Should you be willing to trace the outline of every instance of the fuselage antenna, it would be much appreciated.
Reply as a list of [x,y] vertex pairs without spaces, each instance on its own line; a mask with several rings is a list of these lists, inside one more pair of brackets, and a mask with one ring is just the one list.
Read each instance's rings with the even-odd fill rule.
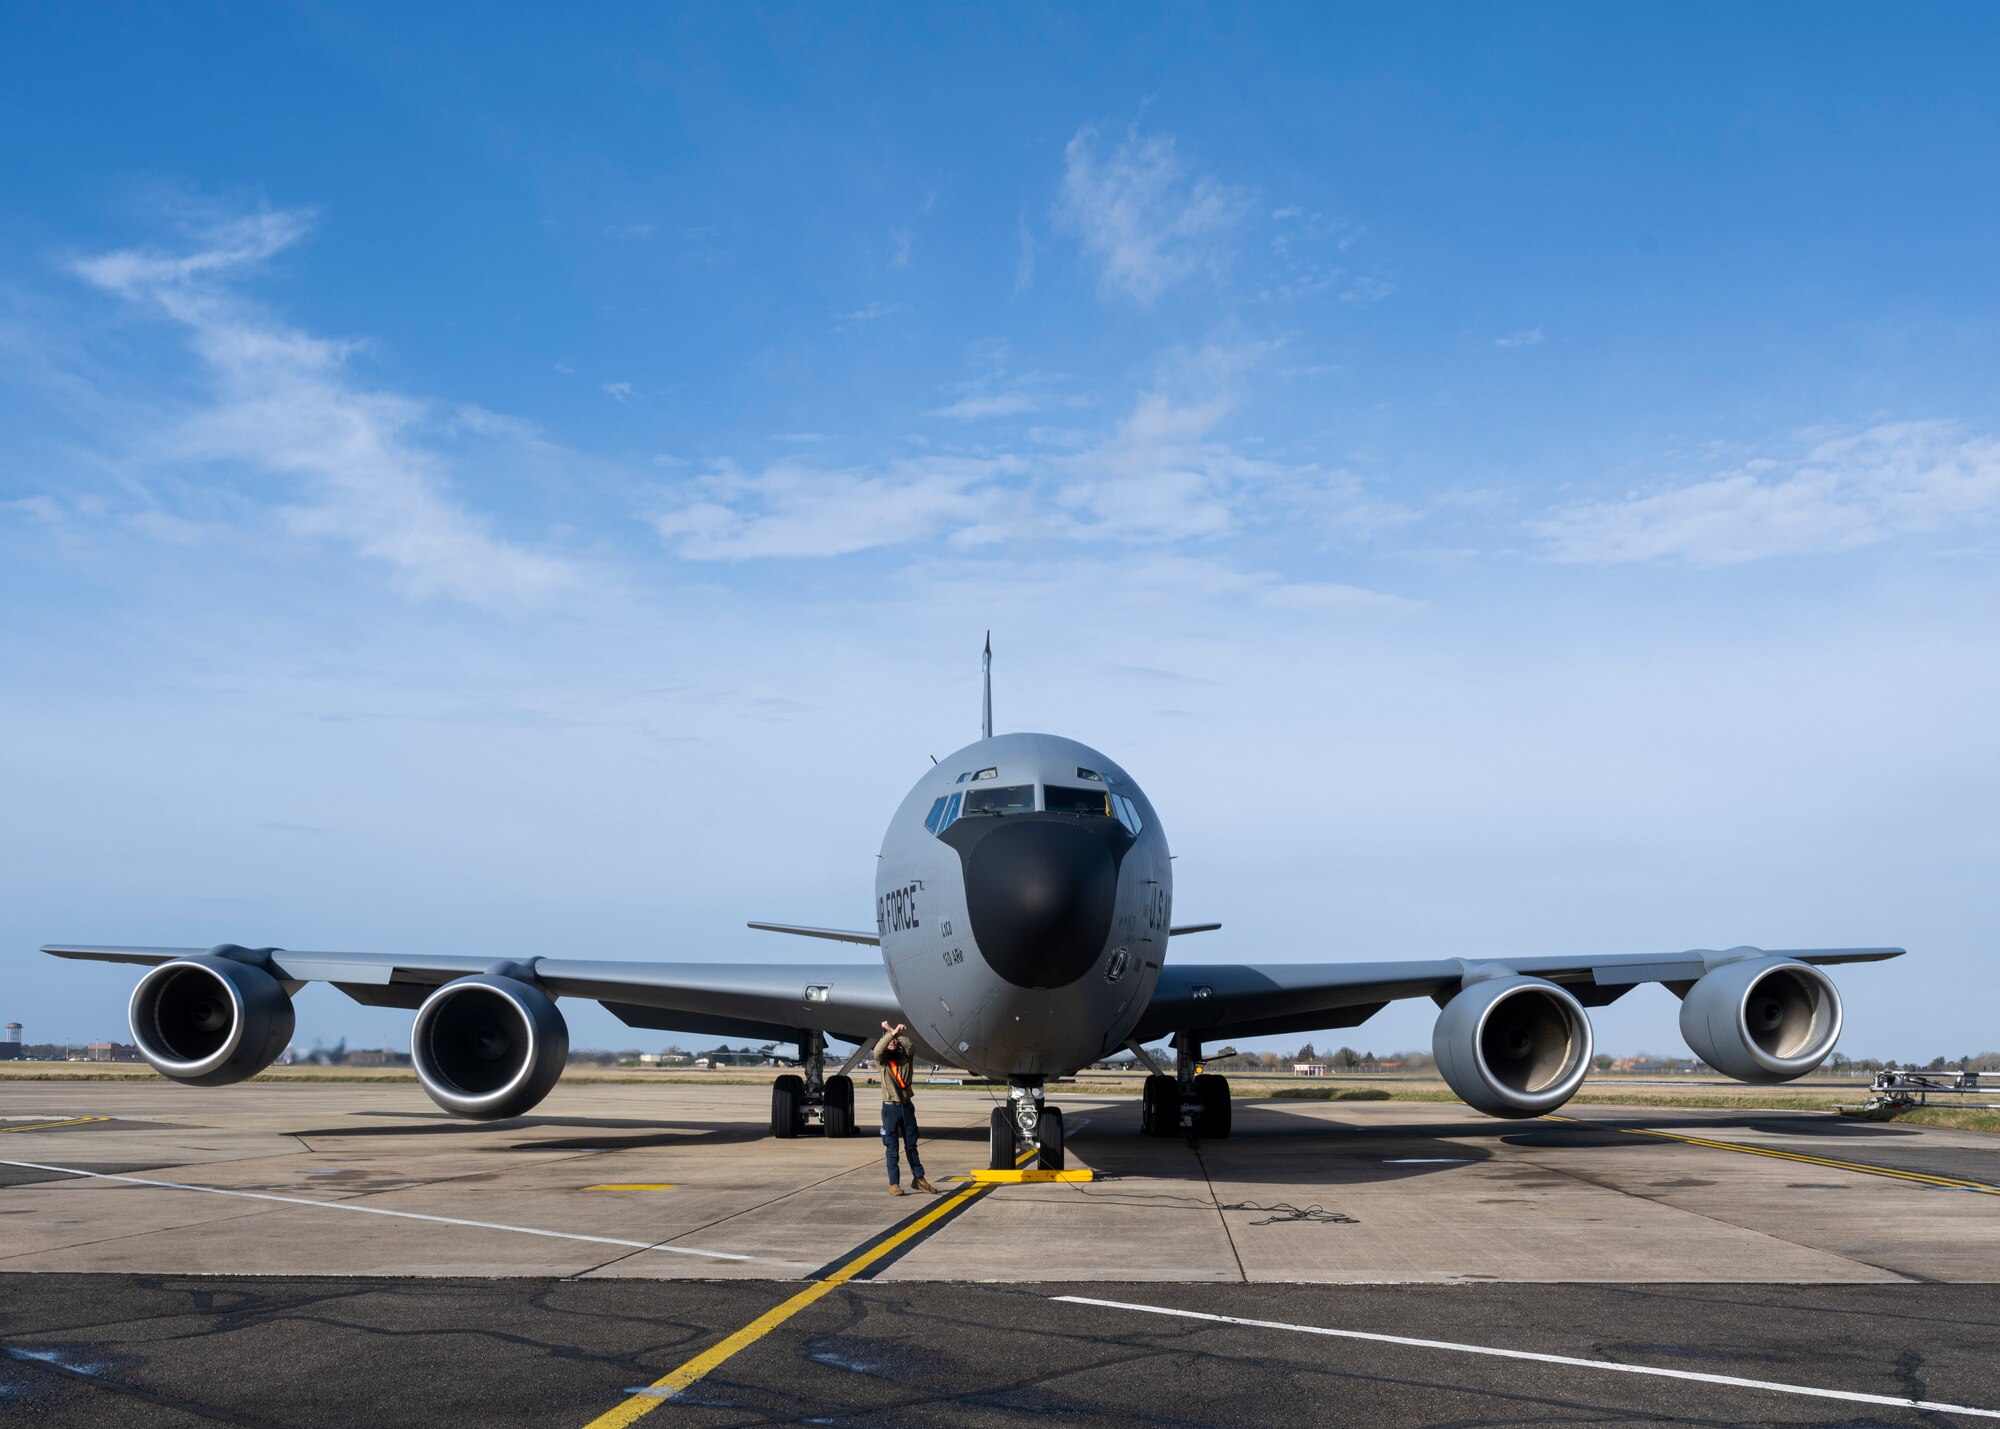
[[990,740],[993,736],[992,702],[991,693],[991,639],[989,630],[986,635],[982,664],[984,693],[983,706],[982,738]]

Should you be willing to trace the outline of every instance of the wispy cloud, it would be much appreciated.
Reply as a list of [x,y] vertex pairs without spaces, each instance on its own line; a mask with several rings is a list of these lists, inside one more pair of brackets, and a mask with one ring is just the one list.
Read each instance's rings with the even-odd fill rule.
[[1044,411],[1054,408],[1082,408],[1090,405],[1088,399],[1064,390],[1068,380],[1061,375],[1031,371],[1012,376],[1004,372],[1005,354],[1004,347],[994,353],[995,370],[987,375],[955,384],[956,397],[944,406],[933,410],[931,416],[962,422],[983,421]]
[[600,384],[600,390],[620,403],[628,403],[635,394],[634,384],[627,381]]
[[828,434],[816,431],[794,431],[769,434],[769,440],[781,443],[797,445],[807,445],[823,443],[828,440]]
[[1134,128],[1107,150],[1099,129],[1085,126],[1068,143],[1056,217],[1100,264],[1102,284],[1149,305],[1166,289],[1198,273],[1220,269],[1230,257],[1226,238],[1249,210],[1245,194],[1189,167],[1168,136],[1141,136]]
[[298,535],[339,542],[396,569],[412,589],[490,606],[537,600],[570,583],[576,574],[563,560],[509,542],[450,495],[451,470],[437,440],[451,428],[474,429],[469,412],[441,413],[423,401],[360,384],[350,371],[356,346],[293,329],[238,295],[229,282],[302,239],[313,223],[306,211],[263,211],[207,224],[188,251],[124,250],[77,261],[73,271],[96,287],[181,326],[208,385],[205,400],[141,443],[148,459],[287,480],[306,499],[277,512],[282,527]]
[[1537,327],[1494,339],[1494,346],[1504,349],[1531,347],[1541,344],[1545,340],[1543,330]]
[[1391,280],[1377,273],[1354,275],[1339,292],[1340,300],[1352,306],[1363,307],[1384,301],[1395,294],[1395,285]]
[[656,226],[649,221],[606,226],[602,231],[602,236],[616,240],[640,240],[652,237]]
[[1351,306],[1367,306],[1393,295],[1393,283],[1379,267],[1357,273],[1345,255],[1358,243],[1363,230],[1347,220],[1327,216],[1297,204],[1287,204],[1269,212],[1268,266],[1257,294],[1261,302],[1288,302],[1331,296]]
[[[1119,421],[1099,433],[1026,433],[1028,445],[845,467],[783,461],[756,473],[725,463],[665,494],[668,507],[650,518],[675,552],[690,559],[839,555],[924,541],[944,541],[959,549],[1015,542],[1093,543],[1165,548],[1208,541],[1253,527],[1282,527],[1319,537],[1368,535],[1415,518],[1412,513],[1369,497],[1352,474],[1307,462],[1281,463],[1253,455],[1220,434],[1243,371],[1258,359],[1258,348],[1209,348],[1175,355]],[[940,413],[962,420],[1019,414],[1040,406],[1077,402],[1032,373],[997,391],[975,387]]]
[[967,421],[1019,415],[1040,410],[1046,399],[1026,391],[1017,390],[1007,392],[965,396],[935,411],[931,415],[954,420]]
[[1819,438],[1802,454],[1782,459],[1760,458],[1707,478],[1605,501],[1581,502],[1557,509],[1532,527],[1553,560],[1574,563],[1673,561],[1712,567],[1778,557],[1833,554],[1914,535],[1975,532],[2000,516],[2000,441],[1944,422],[1880,424],[1855,433]]
[[851,324],[872,322],[895,314],[903,310],[903,304],[894,302],[876,301],[847,312],[833,314],[835,322],[843,324]]
[[655,530],[676,554],[689,560],[728,561],[775,557],[831,557],[907,543],[950,531],[962,541],[973,539],[993,502],[993,480],[1016,466],[1007,459],[923,458],[893,461],[878,469],[832,469],[785,461],[751,473],[724,462],[675,489],[676,504],[650,517]]
[[1060,478],[1051,488],[1052,532],[1072,539],[1172,545],[1279,527],[1325,539],[1370,537],[1415,519],[1413,511],[1369,496],[1353,474],[1309,461],[1284,462],[1262,456],[1223,435],[1244,373],[1257,359],[1255,349],[1209,348],[1179,355],[1107,435],[1073,452],[1047,460]]

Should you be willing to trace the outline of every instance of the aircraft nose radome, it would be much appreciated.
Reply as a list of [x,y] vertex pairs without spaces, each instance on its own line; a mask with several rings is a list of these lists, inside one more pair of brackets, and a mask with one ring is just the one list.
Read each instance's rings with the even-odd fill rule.
[[966,894],[973,935],[982,956],[1008,982],[1033,989],[1070,985],[1089,971],[1104,948],[1115,912],[1118,860],[1105,840],[1089,829],[1072,822],[1004,820],[989,828],[964,853]]

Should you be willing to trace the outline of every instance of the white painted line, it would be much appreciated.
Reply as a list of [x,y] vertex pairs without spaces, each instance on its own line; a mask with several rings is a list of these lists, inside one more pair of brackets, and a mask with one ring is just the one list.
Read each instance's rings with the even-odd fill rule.
[[1218,1323],[1428,1349],[1702,1383],[1817,1398],[2000,1420],[2000,1411],[1937,1402],[1665,1368],[1627,1364],[1544,1353],[1204,1313],[1169,1307],[1060,1295],[1055,1301]]
[[171,1182],[18,1161],[0,1160],[0,1165],[39,1170],[127,1184],[259,1200],[333,1210],[376,1215],[551,1238],[624,1247],[655,1252],[737,1262],[751,1262],[791,1266],[804,1264],[739,1254],[466,1219],[340,1202],[327,1202],[291,1196]]
[[1466,1164],[1471,1158],[1401,1158],[1399,1159],[1385,1159],[1384,1164]]

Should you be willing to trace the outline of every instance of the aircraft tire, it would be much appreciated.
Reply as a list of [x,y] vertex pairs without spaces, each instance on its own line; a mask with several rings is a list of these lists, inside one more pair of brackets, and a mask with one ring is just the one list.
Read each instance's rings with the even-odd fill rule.
[[1143,1091],[1142,1130],[1148,1134],[1160,1137],[1172,1137],[1179,1133],[1179,1118],[1177,1112],[1178,1089],[1174,1078],[1163,1076],[1147,1076]]
[[803,1120],[804,1086],[802,1077],[791,1073],[774,1078],[772,1088],[771,1135],[783,1139],[797,1138]]
[[1063,1115],[1060,1108],[1044,1106],[1039,1126],[1039,1147],[1036,1165],[1040,1170],[1057,1171],[1065,1170],[1065,1135]]
[[1227,1138],[1231,1134],[1232,1113],[1230,1087],[1226,1077],[1213,1074],[1202,1074],[1195,1077],[1195,1092],[1200,1107],[1195,1128],[1198,1136],[1215,1139]]
[[848,1138],[857,1134],[854,1104],[854,1090],[851,1078],[839,1075],[827,1077],[824,1087],[825,1105],[823,1117],[823,1129],[828,1138]]
[[1015,1165],[1015,1133],[1010,1108],[997,1106],[991,1110],[989,1140],[989,1170],[1012,1170]]

